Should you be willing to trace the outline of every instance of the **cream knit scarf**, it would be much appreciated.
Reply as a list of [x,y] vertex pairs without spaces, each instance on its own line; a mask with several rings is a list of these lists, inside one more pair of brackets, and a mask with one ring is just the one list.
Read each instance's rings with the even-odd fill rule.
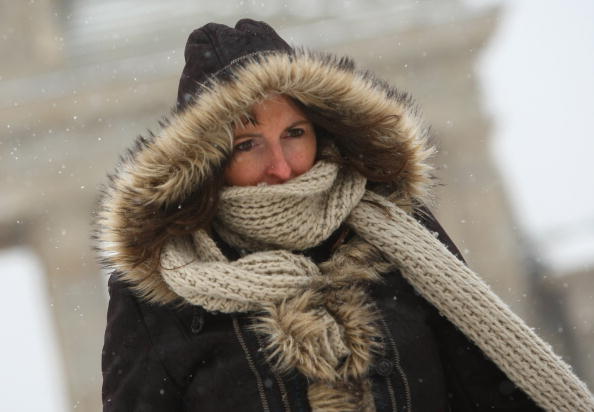
[[[187,301],[213,311],[259,313],[257,329],[268,341],[267,354],[281,372],[295,367],[309,379],[308,397],[313,411],[374,411],[368,375],[378,341],[377,313],[365,292],[365,284],[374,281],[392,265],[398,267],[411,285],[471,339],[521,388],[543,408],[558,411],[594,411],[594,399],[586,387],[562,360],[495,295],[481,279],[454,256],[425,228],[407,213],[384,197],[365,189],[366,179],[357,173],[320,160],[310,171],[282,185],[227,188],[223,190],[215,229],[226,242],[240,250],[243,257],[230,263],[209,236],[203,231],[196,232],[192,242],[177,238],[165,246],[161,261],[163,278],[174,292]],[[330,260],[318,266],[297,252],[318,245],[343,223],[351,227],[358,236],[335,252]]]

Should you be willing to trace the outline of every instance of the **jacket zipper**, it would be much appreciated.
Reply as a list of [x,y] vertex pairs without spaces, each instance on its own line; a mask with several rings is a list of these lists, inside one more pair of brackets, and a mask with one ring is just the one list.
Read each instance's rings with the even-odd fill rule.
[[394,389],[389,376],[387,376],[383,379],[385,379],[387,385],[390,398],[392,405],[392,409],[394,412],[398,412],[396,399]]
[[[391,403],[392,409],[392,411],[397,412],[397,404],[393,386],[392,385],[389,376],[383,376],[386,385]],[[382,358],[386,358],[386,347],[385,340],[382,335],[381,340],[381,354]],[[386,333],[384,329],[384,331],[384,336]]]
[[241,346],[243,350],[250,369],[254,375],[256,379],[259,394],[261,399],[263,410],[267,412],[271,412],[265,395],[263,382],[261,377],[256,368],[252,358],[248,351],[248,349],[242,334],[237,318],[234,315],[233,320],[233,324],[236,335]]
[[[281,399],[286,411],[291,412],[291,409],[288,400],[288,393],[284,384],[282,380],[279,375],[272,366],[265,355],[263,355],[265,362],[269,368],[276,380],[280,390],[281,394]],[[255,334],[258,345],[260,351],[264,351],[260,337],[256,332]],[[250,319],[252,326],[255,323],[253,318]]]
[[[381,320],[383,327],[384,331],[390,342],[390,345],[393,351],[393,361],[395,366],[399,373],[404,385],[405,390],[406,406],[408,412],[412,412],[412,408],[411,401],[409,384],[405,374],[401,366],[400,362],[400,358],[398,350],[394,340],[387,326],[385,319],[381,315]],[[391,386],[389,387],[391,396],[395,397],[393,388]],[[394,402],[395,405],[395,399]]]

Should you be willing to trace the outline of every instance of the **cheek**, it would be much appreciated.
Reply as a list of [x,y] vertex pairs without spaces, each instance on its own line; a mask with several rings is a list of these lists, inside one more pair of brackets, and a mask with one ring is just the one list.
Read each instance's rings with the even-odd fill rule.
[[292,149],[291,155],[293,160],[291,165],[294,172],[298,175],[304,173],[310,169],[314,164],[317,152],[316,136],[312,136],[304,139],[296,141],[296,145]]
[[261,181],[261,176],[263,175],[263,171],[261,167],[258,166],[263,163],[247,158],[250,156],[244,156],[240,158],[232,161],[226,168],[224,173],[225,183],[231,186],[245,186],[254,185]]

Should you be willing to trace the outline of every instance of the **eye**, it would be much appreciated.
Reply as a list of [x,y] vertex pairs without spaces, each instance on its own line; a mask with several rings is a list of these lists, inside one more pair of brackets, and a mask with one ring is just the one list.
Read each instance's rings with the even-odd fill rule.
[[246,140],[239,143],[234,146],[234,151],[239,152],[246,152],[251,150],[254,146],[254,141],[250,139],[251,140]]
[[298,137],[302,136],[305,132],[305,130],[301,128],[292,128],[288,130],[287,133],[289,137]]

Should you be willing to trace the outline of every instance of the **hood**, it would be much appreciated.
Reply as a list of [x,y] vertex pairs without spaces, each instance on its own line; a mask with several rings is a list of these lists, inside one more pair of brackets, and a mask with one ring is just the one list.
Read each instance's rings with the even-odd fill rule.
[[273,93],[289,95],[306,106],[322,111],[345,126],[357,129],[366,128],[370,131],[359,138],[392,143],[394,166],[401,171],[395,186],[399,197],[418,203],[426,203],[432,183],[431,168],[427,162],[434,150],[428,143],[428,129],[421,120],[419,111],[407,94],[398,91],[369,73],[358,70],[350,59],[304,49],[297,49],[289,53],[276,52],[251,54],[225,69],[225,76],[211,76],[201,87],[200,92],[184,110],[173,113],[158,132],[139,137],[125,154],[103,188],[96,215],[94,237],[101,264],[109,271],[117,273],[148,300],[165,303],[177,298],[168,288],[153,265],[149,264],[155,245],[176,234],[171,229],[175,212],[200,197],[206,196],[215,201],[217,194],[208,192],[209,183],[221,177],[223,168],[232,153],[233,125],[249,114],[250,106]]

